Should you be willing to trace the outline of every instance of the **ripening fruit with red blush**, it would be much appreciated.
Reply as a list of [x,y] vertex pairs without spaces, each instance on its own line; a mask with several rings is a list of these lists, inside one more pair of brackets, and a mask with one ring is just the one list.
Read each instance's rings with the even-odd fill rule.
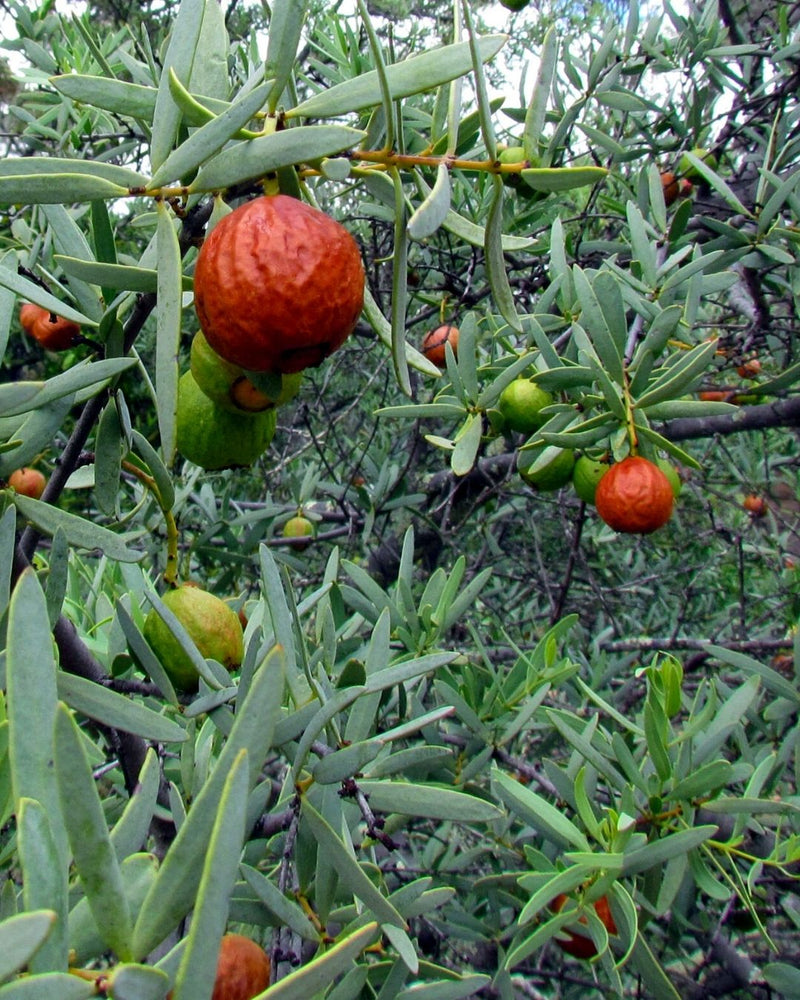
[[421,349],[424,356],[439,368],[446,368],[446,344],[449,343],[454,355],[457,356],[459,333],[458,326],[442,325],[427,333],[423,340]]

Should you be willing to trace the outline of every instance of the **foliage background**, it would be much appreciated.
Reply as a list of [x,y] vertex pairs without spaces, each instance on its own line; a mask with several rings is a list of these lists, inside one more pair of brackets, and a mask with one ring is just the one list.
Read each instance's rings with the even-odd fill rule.
[[[798,593],[797,296],[797,33],[791,9],[707,3],[685,12],[568,5],[504,12],[509,38],[485,63],[468,53],[451,75],[466,82],[460,101],[440,51],[423,74],[402,69],[405,58],[486,31],[487,4],[369,4],[352,16],[335,4],[284,2],[268,7],[98,3],[85,12],[11,3],[15,78],[4,87],[0,209],[1,475],[33,462],[51,474],[43,504],[2,492],[0,578],[5,696],[0,728],[0,997],[108,995],[123,998],[210,997],[217,942],[226,925],[247,931],[271,952],[275,981],[264,997],[797,996],[797,638]],[[187,146],[204,119],[184,93],[230,101],[252,89],[265,58],[280,82],[263,106],[292,109],[320,94],[314,115],[289,117],[289,147],[273,164],[282,188],[314,200],[357,236],[373,301],[344,349],[305,375],[300,396],[280,411],[275,441],[252,469],[208,474],[173,454],[174,387],[196,325],[187,281],[219,186],[233,203],[262,190],[235,126],[221,137],[247,165],[206,187],[197,181],[220,147]],[[617,536],[569,489],[538,493],[517,474],[517,458],[566,444],[624,455],[634,410],[645,450],[666,445],[685,482],[673,519],[652,537]],[[197,698],[177,698],[140,634],[166,562],[164,507],[179,523],[181,572],[247,612],[247,657],[232,680],[208,664]],[[536,372],[561,401],[541,438],[498,431],[496,400],[516,371]],[[19,330],[17,303],[49,293],[82,318],[86,340],[64,355],[46,354]],[[694,147],[713,148],[720,166],[704,170],[691,198],[665,207],[658,174]],[[427,329],[451,318],[463,328],[459,355],[440,376],[413,353]],[[498,141],[561,171],[544,192],[497,166]],[[188,158],[150,190],[104,190],[103,164],[150,176],[178,149]],[[563,923],[581,918],[600,955],[592,964],[566,956],[553,940]],[[281,527],[300,507],[316,522],[316,542],[301,554],[282,540]],[[330,112],[330,88],[396,63],[399,73],[374,80],[365,102],[354,85]],[[608,894],[619,933],[610,940],[592,905]],[[755,519],[741,505],[749,493],[765,498],[767,515]],[[715,388],[743,401],[702,403],[697,393]],[[123,468],[123,460],[147,469],[157,494]],[[317,140],[316,124],[359,130]],[[634,352],[662,324],[652,358]],[[547,905],[562,891],[575,903],[557,915]],[[737,373],[753,357],[762,366],[754,379]],[[445,204],[458,215],[425,229]],[[142,88],[114,98],[114,80]],[[205,17],[202,42],[185,42]],[[169,64],[185,90],[166,85]]]

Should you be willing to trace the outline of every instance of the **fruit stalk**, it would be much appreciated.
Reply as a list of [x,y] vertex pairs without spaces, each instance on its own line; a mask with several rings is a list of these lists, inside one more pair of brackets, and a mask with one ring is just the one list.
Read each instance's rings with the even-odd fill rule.
[[137,478],[152,494],[160,509],[165,521],[167,553],[165,570],[163,576],[164,581],[168,586],[173,587],[177,585],[179,539],[176,522],[173,513],[165,504],[154,479],[133,463],[127,460],[123,460],[122,467],[125,471]]

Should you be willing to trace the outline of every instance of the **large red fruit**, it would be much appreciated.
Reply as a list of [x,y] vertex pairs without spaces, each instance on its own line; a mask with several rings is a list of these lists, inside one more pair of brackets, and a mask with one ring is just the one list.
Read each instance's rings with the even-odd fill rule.
[[202,245],[194,273],[195,306],[201,327],[210,346],[224,359],[251,371],[290,374],[318,364],[339,347],[353,330],[363,305],[364,271],[357,243],[340,224],[312,206],[284,194],[257,198],[244,204],[220,220]]
[[250,939],[242,935],[227,933],[222,938],[213,993],[211,1000],[250,1000],[268,988],[270,981],[270,961],[263,949]]
[[669,520],[673,508],[674,496],[671,484],[664,472],[655,464],[640,456],[629,456],[609,469],[601,479],[595,492],[595,503],[598,514],[610,527],[619,532],[647,534],[657,530]]

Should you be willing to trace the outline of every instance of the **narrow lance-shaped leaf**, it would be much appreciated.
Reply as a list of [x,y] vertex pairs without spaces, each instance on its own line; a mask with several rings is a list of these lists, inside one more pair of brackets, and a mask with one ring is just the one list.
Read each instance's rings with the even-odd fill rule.
[[[386,67],[386,74],[393,100],[430,90],[457,77],[467,74],[472,69],[472,59],[468,41],[437,48]],[[287,112],[286,118],[302,116],[313,118],[335,117],[378,105],[380,91],[376,72],[372,71],[322,91]],[[486,62],[492,59],[506,42],[507,35],[485,35],[477,40],[477,48],[481,59]]]
[[68,542],[74,546],[90,550],[99,549],[109,558],[123,562],[135,562],[142,558],[142,553],[128,548],[123,537],[111,530],[95,524],[87,519],[60,509],[42,501],[15,494],[14,503],[24,517],[46,534],[53,536],[58,529],[62,530]]
[[177,391],[178,383],[178,348],[181,330],[182,287],[181,282],[181,259],[177,235],[174,228],[172,213],[163,201],[158,201],[157,245],[158,249],[158,270],[156,318],[157,334],[156,369],[156,387],[159,429],[163,454],[168,465],[172,463],[176,445]]
[[407,300],[407,273],[408,233],[405,221],[406,217],[406,208],[402,182],[399,172],[392,168],[395,196],[395,212],[392,271],[391,328],[391,344],[395,375],[401,389],[407,396],[411,396],[411,387],[406,356],[405,327]]
[[56,667],[44,593],[33,570],[27,568],[19,578],[9,603],[8,636],[6,659],[7,712],[9,724],[9,752],[12,786],[16,810],[22,797],[37,800],[52,821],[59,862],[66,867],[69,851],[66,834],[60,815],[60,804],[55,780],[53,736],[57,709]]
[[437,176],[433,188],[414,212],[408,222],[408,232],[412,239],[421,240],[435,233],[444,222],[450,209],[451,192],[450,187],[450,173],[446,163],[440,163],[437,169]]
[[274,112],[291,77],[308,5],[307,0],[285,0],[281,3],[273,3],[269,31],[265,70],[266,77],[274,77],[274,83],[269,98],[269,111]]
[[56,774],[63,814],[76,867],[93,916],[107,946],[123,960],[130,960],[131,917],[116,854],[112,845],[102,806],[90,765],[82,745],[82,738],[69,710],[62,704],[58,709],[55,734],[56,756]]
[[361,900],[370,912],[381,922],[404,928],[406,922],[388,900],[375,886],[323,816],[304,798],[302,804],[302,817],[308,823],[313,835],[326,858],[326,862],[334,867],[339,875],[340,883]]
[[166,182],[182,177],[193,170],[220,150],[225,144],[242,126],[248,122],[263,105],[267,97],[270,84],[265,82],[231,105],[229,109],[195,132],[169,155],[155,173],[148,185],[149,190],[158,187]]
[[249,777],[247,750],[241,749],[225,781],[206,853],[190,929],[176,977],[173,992],[173,1000],[195,1000],[208,995],[215,978],[219,945],[227,923],[230,896],[238,869],[240,855],[244,838]]
[[170,93],[169,82],[169,68],[173,69],[179,79],[189,79],[203,20],[205,0],[182,0],[170,34],[169,42],[164,60],[153,117],[153,130],[150,147],[150,160],[154,170],[158,170],[173,148],[182,113]]
[[50,909],[41,909],[15,915],[0,923],[0,983],[14,973],[22,969],[45,940],[50,932],[56,919],[56,913]]
[[500,176],[492,176],[492,183],[494,189],[487,222],[485,251],[487,275],[494,300],[500,313],[512,329],[522,333],[522,326],[516,311],[513,294],[508,280],[503,253],[502,236],[503,213],[502,208],[504,187]]
[[558,37],[555,26],[550,26],[543,40],[538,69],[530,102],[527,108],[523,133],[523,147],[528,158],[539,155],[539,146],[543,135],[545,120],[556,63],[558,48]]
[[16,809],[17,817],[18,857],[23,881],[22,902],[25,909],[30,911],[46,907],[55,913],[56,921],[47,939],[31,959],[30,970],[35,973],[66,970],[68,962],[67,918],[68,906],[68,863],[60,854],[56,834],[64,835],[59,813],[54,814],[52,824],[44,806],[38,801],[23,797]]

